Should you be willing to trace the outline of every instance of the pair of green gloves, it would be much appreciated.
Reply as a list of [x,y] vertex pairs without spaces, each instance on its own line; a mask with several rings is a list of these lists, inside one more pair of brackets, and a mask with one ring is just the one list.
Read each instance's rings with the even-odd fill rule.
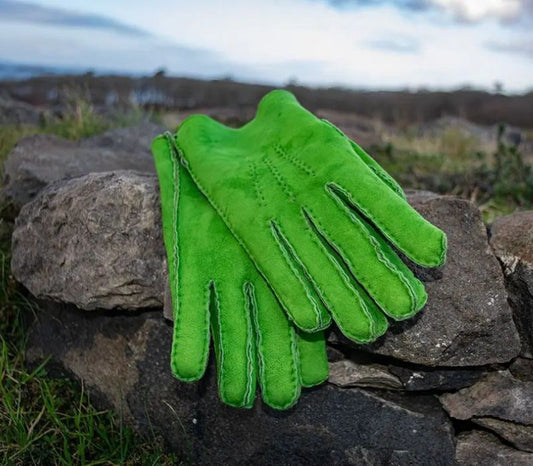
[[385,333],[388,326],[386,315],[398,321],[410,317],[423,307],[427,298],[423,285],[395,253],[395,248],[420,266],[440,266],[445,260],[446,236],[409,206],[399,185],[367,154],[336,127],[306,111],[288,91],[275,90],[266,95],[259,104],[256,118],[239,129],[231,129],[203,115],[190,116],[180,126],[177,135],[166,133],[153,140],[152,148],[160,185],[163,230],[175,323],[170,367],[178,379],[192,382],[204,376],[211,339],[216,353],[219,394],[224,403],[239,407],[252,407],[258,382],[264,402],[275,409],[288,409],[298,400],[302,386],[320,385],[329,375],[323,330],[334,320],[345,336],[359,343],[371,342]]

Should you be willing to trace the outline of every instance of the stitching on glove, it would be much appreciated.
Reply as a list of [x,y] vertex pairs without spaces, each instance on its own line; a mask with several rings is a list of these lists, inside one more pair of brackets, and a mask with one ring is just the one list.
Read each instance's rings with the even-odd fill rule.
[[282,232],[280,226],[272,219],[270,225],[273,236],[289,266],[297,278],[303,286],[306,294],[311,302],[318,318],[317,326],[305,330],[311,332],[324,329],[329,323],[322,321],[322,313],[314,296],[312,296],[312,291],[309,289],[308,282],[310,282],[316,291],[318,297],[326,309],[330,310],[325,295],[322,289],[314,281],[305,266],[298,257],[294,249]]
[[253,342],[253,331],[248,313],[245,308],[243,313],[247,324],[247,337],[246,350],[248,366],[246,389],[241,401],[239,403],[229,400],[226,392],[225,363],[225,357],[224,348],[226,347],[224,326],[222,322],[222,315],[220,303],[220,291],[216,286],[215,282],[212,280],[211,292],[211,296],[214,300],[218,324],[218,338],[219,343],[217,346],[219,350],[218,369],[218,382],[220,398],[225,403],[231,406],[238,407],[250,407],[253,403],[255,397],[254,384],[254,378],[253,363],[254,359]]
[[276,154],[281,158],[288,161],[298,168],[305,172],[307,174],[311,176],[316,176],[316,172],[301,160],[290,154],[279,144],[275,144],[273,147]]
[[[359,211],[376,225],[377,229],[381,231],[386,238],[394,244],[398,244],[399,243],[393,234],[384,225],[380,225],[372,214],[364,207],[364,203],[360,203],[350,192],[335,182],[330,182],[325,185],[331,189],[340,191],[351,203],[354,208]],[[400,248],[407,256],[417,262],[428,264],[431,266],[438,266],[444,259],[446,252],[446,237],[444,234],[441,243],[441,250],[438,261],[430,260],[421,256],[420,256],[412,251],[409,246]],[[426,222],[421,219],[417,219],[415,223],[422,225]]]
[[386,184],[394,191],[404,199],[405,199],[405,194],[402,189],[394,179],[384,170],[378,166],[370,165],[365,161],[361,155],[361,151],[369,158],[373,160],[371,156],[364,151],[361,147],[345,135],[343,131],[341,130],[335,125],[328,120],[324,118],[320,119],[333,129],[347,140],[351,146],[355,153],[365,164],[369,168]]
[[403,199],[406,199],[404,191],[398,183],[383,169],[379,165],[369,164],[363,157],[363,156],[368,158],[375,162],[372,157],[368,154],[358,145],[353,141],[347,138],[350,144],[356,155],[360,157],[368,168],[369,168],[388,186]]
[[[352,332],[347,330],[342,322],[342,320],[334,308],[330,308],[335,321],[343,333],[347,336],[360,342],[374,341],[376,329],[374,319],[365,302],[361,297],[358,290],[352,284],[351,279],[337,259],[333,256],[323,242],[327,242],[328,246],[339,255],[339,257],[350,265],[342,253],[339,247],[328,238],[329,234],[319,224],[312,213],[311,209],[302,206],[302,212],[307,222],[315,229],[317,233],[314,232],[308,227],[310,233],[312,238],[319,246],[340,273],[347,289],[358,301],[363,312],[367,316],[369,324],[369,329],[370,337],[365,337],[357,336]],[[348,267],[351,274],[355,277],[350,267]],[[317,236],[318,234],[323,241]]]
[[211,280],[209,287],[209,298],[208,298],[210,305],[214,302],[214,308],[216,324],[213,329],[214,340],[218,351],[216,353],[218,366],[217,375],[217,379],[220,397],[223,401],[227,402],[225,394],[224,379],[223,375],[224,369],[224,346],[219,302],[218,298],[218,294],[215,287],[215,282]]
[[[377,240],[372,235],[366,226],[364,220],[359,219],[357,215],[353,212],[326,186],[326,190],[345,214],[347,214],[349,219],[355,224],[370,243],[374,247],[378,260],[388,268],[400,281],[404,286],[411,299],[410,312],[400,314],[402,319],[414,315],[417,311],[418,301],[418,297],[414,288],[411,284],[406,276],[388,259]],[[386,306],[374,295],[375,289],[371,284],[365,283],[363,279],[357,276],[356,269],[346,256],[342,254],[349,266],[351,272],[369,293],[372,298],[387,315],[397,320],[399,316],[389,313]]]
[[[210,337],[210,333],[208,323],[204,329],[205,340],[204,349],[201,362],[202,369],[197,376],[186,377],[180,374],[176,361],[179,356],[178,344],[181,322],[177,317],[180,313],[178,312],[174,319],[174,331],[171,355],[171,365],[173,372],[179,380],[186,381],[186,382],[199,380],[203,375],[208,361],[208,357]],[[211,282],[209,282],[205,288],[205,302],[207,308],[205,314],[206,321],[210,322],[210,294]],[[178,309],[181,295],[181,293],[178,299]]]
[[259,203],[262,207],[266,206],[266,201],[261,185],[259,177],[258,177],[256,164],[252,162],[249,167],[251,180],[254,187],[255,196]]
[[[172,226],[173,236],[173,245],[174,279],[170,286],[174,288],[174,294],[176,301],[173,305],[174,325],[174,336],[179,335],[181,328],[181,321],[179,309],[179,303],[181,303],[183,298],[177,277],[178,277],[180,260],[179,261],[178,208],[181,191],[181,185],[179,182],[179,167],[175,158],[175,148],[173,142],[173,135],[169,132],[165,132],[165,138],[171,159],[175,187],[174,191],[173,204]],[[180,380],[187,381],[198,380],[203,374],[207,365],[209,349],[210,334],[209,329],[210,310],[209,307],[209,293],[210,283],[207,284],[206,292],[207,311],[204,318],[204,324],[202,330],[206,336],[203,349],[201,363],[203,368],[199,376],[183,377],[179,372],[176,362],[176,357],[179,353],[178,348],[178,344],[179,338],[173,338],[171,353],[171,364],[173,372]]]
[[[191,177],[200,191],[207,197],[210,203],[217,213],[223,220],[234,237],[247,254],[263,278],[272,290],[284,309],[287,310],[290,308],[286,304],[282,296],[275,292],[275,288],[271,284],[267,277],[261,272],[261,268],[254,254],[249,249],[239,236],[235,232],[235,230],[232,224],[220,208],[208,191],[199,181],[191,167],[187,163],[182,151],[177,140],[173,139],[176,149],[181,161],[185,161],[184,165],[187,169]],[[311,331],[321,330],[326,327],[317,327],[308,330]],[[292,322],[296,324],[291,316],[287,311],[287,315]],[[304,286],[304,290],[306,294],[308,294],[305,285]],[[314,305],[315,302],[313,298],[310,303]]]
[[254,367],[257,350],[255,346],[255,335],[253,325],[253,318],[250,314],[251,303],[249,301],[250,297],[246,289],[246,280],[243,284],[242,290],[245,300],[245,304],[248,309],[245,308],[245,318],[247,326],[247,337],[246,352],[248,360],[248,380],[247,387],[244,399],[244,406],[251,407],[255,398],[255,386],[254,381],[256,380],[256,376]]
[[[300,391],[298,390],[299,386],[299,375],[297,361],[295,359],[294,344],[294,340],[291,340],[292,354],[293,358],[291,368],[291,380],[290,380],[293,396],[290,401],[284,404],[278,404],[272,400],[269,391],[269,386],[265,380],[263,352],[261,326],[258,315],[258,306],[255,294],[255,290],[253,284],[249,282],[247,284],[247,291],[250,301],[250,309],[254,324],[257,344],[257,353],[259,380],[263,399],[268,405],[274,408],[283,410],[293,405],[299,397]],[[292,330],[292,326],[288,325],[289,338],[293,339]]]
[[294,380],[295,386],[294,397],[292,401],[280,406],[279,405],[279,409],[285,410],[295,405],[299,398],[301,393],[301,380],[302,380],[299,363],[299,354],[296,334],[295,329],[291,326],[289,326],[289,330],[291,339],[291,343],[293,359],[293,367],[295,368],[294,375]]
[[[371,234],[363,222],[354,212],[350,211],[346,205],[339,199],[331,189],[326,184],[326,190],[341,209],[357,227],[374,248],[376,252],[378,260],[382,263],[397,277],[404,286],[411,299],[410,313],[402,313],[402,317],[406,318],[413,315],[417,311],[418,297],[413,287],[406,277],[385,255],[379,243]],[[349,265],[351,272],[369,293],[373,299],[385,313],[391,317],[395,318],[396,316],[389,313],[386,306],[374,295],[375,289],[371,284],[365,283],[363,279],[357,276],[355,272],[355,268],[348,258],[342,253],[343,257]]]
[[266,154],[263,158],[263,161],[274,177],[277,183],[281,188],[284,193],[289,197],[292,202],[296,202],[296,198],[294,193],[285,179],[274,165],[272,161],[271,161]]

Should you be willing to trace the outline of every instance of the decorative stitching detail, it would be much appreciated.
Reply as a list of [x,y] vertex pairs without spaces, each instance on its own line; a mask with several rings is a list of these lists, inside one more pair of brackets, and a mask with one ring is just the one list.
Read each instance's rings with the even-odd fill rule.
[[218,354],[217,363],[218,361],[217,380],[219,389],[220,397],[223,401],[227,402],[224,383],[224,361],[225,357],[224,352],[224,335],[223,333],[218,291],[217,292],[215,281],[210,281],[210,297],[209,301],[211,302],[211,298],[214,300],[217,323],[216,327],[218,328],[212,330],[214,331],[218,330],[217,346],[218,350]]
[[[263,355],[263,350],[261,326],[258,314],[259,308],[255,294],[253,283],[247,282],[246,284],[249,295],[250,303],[250,309],[254,325],[256,339],[259,381],[263,398],[266,403],[270,406],[277,409],[286,409],[294,404],[299,397],[300,392],[299,387],[298,366],[295,352],[294,351],[294,343],[291,341],[292,356],[291,383],[293,394],[292,400],[284,404],[278,404],[272,401],[269,391],[269,387],[266,383],[265,376],[265,365]],[[288,324],[289,338],[292,338],[292,326]]]
[[312,169],[309,166],[293,155],[289,154],[280,144],[275,144],[273,147],[276,154],[283,159],[288,161],[298,168],[305,172],[307,174],[311,176],[316,176],[316,172]]
[[[404,275],[385,255],[379,244],[376,240],[370,233],[364,224],[357,217],[354,213],[353,214],[326,184],[326,191],[340,207],[342,211],[346,213],[348,217],[361,233],[373,246],[379,261],[397,277],[404,286],[411,299],[410,312],[405,314],[406,318],[413,315],[417,310],[416,308],[418,301],[415,291]],[[376,290],[371,284],[364,281],[356,272],[356,268],[351,262],[348,256],[342,252],[341,248],[337,244],[336,249],[340,252],[343,259],[348,264],[350,271],[354,276],[363,286],[368,292],[372,298],[387,315],[394,318],[395,316],[389,313],[386,306],[376,297]],[[330,238],[331,236],[324,227],[321,227]]]
[[249,301],[250,297],[247,292],[246,288],[247,282],[244,282],[242,289],[245,301],[245,310],[244,314],[247,326],[247,341],[246,350],[248,366],[247,377],[248,381],[244,399],[244,406],[251,406],[255,398],[255,387],[254,383],[255,377],[254,364],[257,353],[255,346],[254,332],[252,318],[250,315],[250,303]]
[[296,198],[293,192],[283,176],[279,171],[274,165],[272,161],[265,155],[262,160],[269,169],[274,177],[277,183],[281,188],[284,193],[289,197],[292,202],[296,202]]
[[384,170],[380,166],[379,169],[373,165],[369,165],[361,156],[360,151],[365,153],[365,155],[373,160],[371,156],[364,151],[361,147],[345,135],[343,131],[341,130],[335,125],[323,117],[321,120],[336,131],[348,141],[356,155],[362,160],[365,165],[375,173],[384,183],[401,197],[405,200],[405,194],[399,184]]
[[[345,328],[336,311],[333,307],[331,309],[335,322],[346,336],[360,342],[365,343],[376,339],[375,330],[375,321],[365,302],[360,296],[359,292],[353,285],[350,278],[346,273],[335,257],[331,254],[308,225],[307,228],[313,241],[321,248],[337,270],[339,271],[349,292],[351,292],[358,301],[364,314],[367,316],[369,323],[370,338],[358,336]],[[308,207],[302,207],[302,212],[307,223],[311,222],[314,228],[327,240],[329,245],[345,260],[344,256],[337,246],[329,237],[326,231],[321,228]]]
[[[311,275],[305,266],[298,257],[294,249],[282,232],[280,226],[272,219],[270,223],[272,233],[274,238],[293,273],[303,286],[305,292],[312,304],[316,312],[317,320],[317,326],[305,330],[309,332],[312,332],[326,328],[330,322],[324,322],[322,319],[322,313],[317,302],[310,292],[306,280],[311,282],[317,293],[319,298],[326,309],[329,310],[329,306],[323,292],[313,279]],[[301,271],[295,266],[295,262],[300,267]],[[301,274],[302,270],[305,276],[305,280]]]
[[257,168],[255,163],[251,163],[249,168],[250,172],[250,176],[253,184],[256,197],[259,203],[262,207],[266,206],[266,201],[264,195],[257,172]]
[[[387,227],[377,222],[374,216],[368,212],[368,210],[359,203],[350,192],[335,182],[327,182],[326,188],[332,189],[337,189],[345,195],[355,208],[359,210],[376,225],[385,237],[395,245],[400,244],[392,233],[389,231]],[[428,264],[430,266],[437,266],[444,260],[446,253],[446,238],[444,234],[441,243],[441,247],[442,249],[439,255],[439,259],[436,263],[434,260],[420,260],[420,256],[412,251],[408,245],[402,245],[399,249],[406,254],[409,258],[418,263]],[[421,220],[416,223],[422,224]]]
[[[173,245],[172,244],[173,258],[173,270],[174,281],[170,285],[174,291],[173,295],[176,300],[173,304],[174,325],[173,326],[173,338],[171,352],[171,365],[172,371],[177,378],[184,381],[192,381],[197,380],[202,377],[206,367],[208,359],[210,335],[209,334],[209,299],[207,299],[207,308],[204,319],[203,335],[205,335],[205,339],[201,363],[203,368],[198,375],[187,377],[181,375],[176,360],[179,354],[178,348],[179,344],[179,340],[178,335],[180,334],[182,319],[179,311],[182,300],[182,295],[178,277],[179,273],[179,247],[178,224],[178,206],[181,198],[180,193],[181,185],[179,182],[179,167],[174,157],[174,148],[172,135],[168,132],[164,134],[171,160],[174,184],[172,219]],[[209,284],[206,291],[209,295]]]
[[[263,273],[258,261],[254,255],[236,232],[232,224],[214,200],[207,189],[202,185],[190,166],[184,164],[186,167],[191,177],[202,194],[207,197],[210,203],[220,217],[221,217],[233,236],[246,253],[257,269],[263,278],[273,291],[283,308],[287,311],[287,315],[292,322],[299,326],[293,319],[291,314],[288,311],[289,307],[282,296],[277,293],[271,283],[267,276]],[[179,155],[181,162],[186,161],[178,142],[174,138],[173,140],[175,143],[174,147],[175,147]],[[311,329],[309,330],[312,331],[318,330],[319,328]]]

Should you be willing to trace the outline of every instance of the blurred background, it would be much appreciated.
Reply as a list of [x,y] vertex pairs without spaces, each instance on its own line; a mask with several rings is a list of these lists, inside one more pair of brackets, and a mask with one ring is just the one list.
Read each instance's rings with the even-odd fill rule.
[[407,188],[425,189],[467,197],[480,206],[487,222],[502,214],[531,206],[533,195],[532,152],[533,122],[533,0],[235,0],[227,3],[214,0],[177,1],[73,0],[0,0],[0,121],[4,129],[1,153],[4,158],[20,136],[36,131],[53,132],[74,139],[148,118],[173,128],[189,113],[204,112],[236,127],[253,117],[254,108],[261,96],[273,87],[285,87],[294,92],[303,104],[321,116],[330,119],[364,147]]

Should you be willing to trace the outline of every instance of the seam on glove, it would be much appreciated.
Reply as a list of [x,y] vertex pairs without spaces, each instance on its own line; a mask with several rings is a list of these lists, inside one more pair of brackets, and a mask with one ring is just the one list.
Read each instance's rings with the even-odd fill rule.
[[[352,204],[355,209],[359,211],[376,225],[377,229],[381,231],[386,238],[394,244],[398,244],[399,243],[393,234],[389,231],[387,227],[376,221],[374,216],[368,212],[368,210],[364,207],[364,203],[360,203],[351,193],[336,182],[329,182],[325,185],[331,189],[336,189],[343,193]],[[428,260],[411,251],[409,247],[404,247],[398,248],[410,258],[417,262],[427,264],[430,266],[437,266],[443,262],[446,254],[446,235],[442,235],[443,239],[441,241],[441,250],[438,261]],[[426,221],[419,219],[415,221],[419,225],[423,225]]]
[[[174,317],[174,330],[171,354],[171,365],[174,375],[180,380],[188,382],[196,381],[202,378],[205,372],[207,366],[209,349],[210,337],[209,325],[210,317],[210,294],[211,282],[209,282],[205,289],[206,298],[205,299],[206,306],[205,319],[206,323],[204,329],[204,335],[206,335],[204,349],[201,362],[202,368],[198,375],[187,377],[180,375],[175,363],[176,357],[179,353],[178,348],[178,341],[180,339],[175,336],[180,332],[181,324],[180,320],[178,318],[179,313],[178,311]],[[178,308],[181,301],[181,292],[178,295]]]
[[275,241],[278,245],[284,258],[295,275],[302,285],[306,294],[311,302],[316,313],[318,320],[317,326],[305,330],[309,332],[313,332],[319,330],[323,330],[330,323],[322,321],[322,314],[315,298],[311,293],[307,281],[312,284],[318,297],[326,309],[329,310],[328,300],[323,291],[315,282],[307,269],[297,255],[294,249],[282,232],[280,226],[272,219],[270,223],[271,230]]
[[[370,337],[365,337],[357,336],[353,333],[345,328],[338,314],[332,307],[331,312],[337,325],[346,336],[360,342],[368,342],[374,340],[376,331],[375,324],[373,317],[364,301],[360,296],[359,292],[353,285],[350,278],[334,256],[330,252],[324,244],[308,226],[309,232],[312,238],[324,252],[334,266],[340,273],[343,278],[346,288],[358,301],[364,313],[367,317],[369,324],[369,329]],[[333,250],[347,263],[350,273],[355,277],[351,265],[337,245],[330,240],[329,235],[320,225],[316,220],[311,209],[302,205],[302,212],[306,221],[311,223],[312,225]]]
[[281,188],[284,193],[289,197],[292,202],[296,202],[296,198],[294,193],[290,187],[290,186],[284,177],[274,165],[267,155],[263,156],[263,161],[274,177],[277,183]]
[[300,391],[298,390],[299,386],[299,376],[297,362],[295,359],[294,342],[292,333],[292,326],[288,325],[289,336],[291,339],[292,355],[293,357],[291,373],[291,387],[293,396],[291,400],[284,404],[278,404],[273,401],[268,390],[265,378],[262,339],[262,334],[258,314],[258,308],[253,283],[249,282],[244,285],[248,285],[248,294],[251,306],[250,307],[254,324],[256,340],[259,380],[263,400],[271,407],[282,410],[286,409],[295,404],[299,397]]
[[372,170],[384,183],[404,200],[406,199],[405,193],[401,187],[383,168],[374,166],[370,164],[362,157],[361,152],[367,157],[373,160],[369,154],[368,154],[358,145],[355,142],[348,139],[352,148],[365,164],[368,168]]
[[[358,225],[360,230],[365,237],[372,245],[376,253],[378,260],[386,266],[400,281],[404,286],[411,300],[410,312],[401,314],[401,319],[407,318],[413,315],[417,312],[418,298],[414,289],[405,276],[385,255],[378,242],[371,234],[363,222],[352,212],[348,208],[329,188],[326,184],[326,190],[340,208],[348,217],[353,223]],[[397,317],[388,312],[387,307],[374,295],[375,289],[372,284],[365,282],[362,278],[358,277],[355,271],[356,269],[349,259],[345,254],[341,254],[348,264],[351,272],[369,293],[372,298],[387,315],[393,318]],[[342,250],[337,245],[337,249]],[[326,231],[324,227],[321,228]]]
[[257,349],[255,343],[255,335],[253,326],[253,322],[250,310],[251,306],[250,297],[247,292],[246,285],[246,281],[242,285],[242,290],[245,301],[244,315],[247,326],[247,335],[246,350],[248,365],[248,373],[247,371],[248,379],[247,388],[245,393],[243,406],[248,408],[252,406],[254,401],[256,388],[254,382],[256,381],[255,364],[255,360],[257,353]]
[[[172,140],[177,153],[182,164],[188,171],[191,177],[202,194],[206,196],[212,206],[220,217],[221,217],[233,236],[246,253],[262,277],[269,286],[284,309],[289,319],[296,325],[291,315],[286,311],[290,308],[286,304],[282,296],[277,293],[266,276],[262,272],[258,262],[255,257],[240,237],[236,234],[232,224],[213,199],[213,198],[205,188],[199,181],[192,169],[191,169],[184,156],[178,142],[173,138]],[[311,331],[320,330],[324,328],[312,328]],[[307,295],[307,291],[304,285],[304,290]],[[313,305],[314,301],[311,302]]]
[[249,167],[251,180],[254,187],[255,196],[261,207],[266,207],[266,201],[261,185],[259,177],[258,177],[256,164],[252,162]]
[[[250,408],[253,404],[255,398],[254,381],[255,373],[253,367],[254,362],[253,329],[249,314],[246,308],[246,294],[244,294],[245,302],[245,307],[243,310],[244,317],[247,325],[246,344],[247,365],[248,367],[246,388],[241,401],[237,403],[229,400],[226,392],[225,379],[225,355],[224,350],[226,337],[225,336],[224,326],[222,323],[222,315],[219,296],[220,292],[217,288],[214,281],[212,281],[213,285],[212,290],[218,319],[219,341],[219,352],[220,356],[218,371],[218,380],[220,397],[223,402],[231,406],[239,408]],[[245,293],[244,288],[243,284],[243,293]]]
[[327,119],[323,118],[321,120],[336,131],[347,140],[350,144],[355,153],[365,164],[371,170],[386,184],[401,197],[405,200],[405,194],[401,188],[395,180],[383,169],[379,169],[373,165],[369,165],[361,156],[360,151],[365,153],[365,155],[373,160],[371,156],[368,154],[357,144],[348,137],[347,137],[343,131]]
[[306,164],[302,161],[293,155],[289,154],[280,144],[275,144],[273,147],[274,151],[281,159],[289,161],[292,164],[303,171],[308,175],[312,176],[316,176],[316,172]]
[[[171,161],[175,186],[173,200],[172,228],[173,234],[173,253],[174,271],[172,275],[174,279],[170,286],[174,288],[174,298],[176,301],[173,305],[173,314],[174,318],[173,335],[179,335],[181,328],[181,322],[179,308],[179,304],[182,300],[182,295],[180,290],[178,278],[180,261],[179,256],[178,223],[178,209],[181,185],[179,182],[179,169],[174,156],[174,147],[172,143],[172,135],[166,131],[165,136],[169,153],[171,156]],[[209,309],[209,283],[206,289],[207,293],[207,310],[202,330],[206,336],[201,361],[202,369],[199,375],[189,377],[181,376],[175,362],[176,356],[179,353],[178,348],[178,342],[179,338],[173,338],[171,353],[171,365],[172,371],[177,378],[184,381],[190,381],[199,380],[203,375],[208,362],[209,344],[210,340],[209,323],[210,310]]]
[[295,330],[292,326],[289,326],[289,330],[291,339],[291,343],[293,359],[293,366],[295,369],[295,379],[294,381],[296,385],[294,394],[294,398],[291,402],[278,408],[284,410],[294,406],[298,402],[301,392],[301,381],[302,379],[300,371],[299,360],[299,353],[298,349],[297,338]]

